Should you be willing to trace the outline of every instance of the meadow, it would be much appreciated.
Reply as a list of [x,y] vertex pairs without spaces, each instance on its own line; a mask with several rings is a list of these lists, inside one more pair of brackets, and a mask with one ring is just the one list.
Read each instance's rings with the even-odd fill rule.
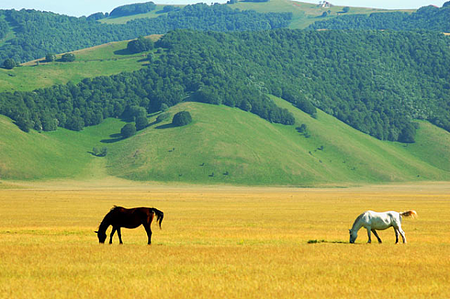
[[[363,296],[369,298],[447,298],[450,293],[450,232],[450,185],[446,183],[319,189],[276,188],[200,187],[143,184],[114,179],[94,184],[87,183],[59,182],[15,184],[3,182],[0,186],[0,298],[262,298],[354,298]],[[100,245],[94,233],[103,217],[113,205],[155,207],[165,212],[161,230],[153,223],[153,245],[147,246],[145,229],[122,230],[123,245],[119,245],[116,235],[112,245]],[[420,217],[416,219],[405,218],[402,223],[409,243],[396,245],[393,229],[379,232],[384,244],[367,244],[367,233],[361,229],[355,245],[348,244],[348,230],[357,216],[367,209],[400,211],[415,209]]]

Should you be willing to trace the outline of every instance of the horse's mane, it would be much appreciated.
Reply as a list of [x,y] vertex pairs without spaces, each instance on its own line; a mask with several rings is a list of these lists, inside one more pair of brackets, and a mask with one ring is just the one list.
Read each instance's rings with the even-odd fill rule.
[[110,210],[105,216],[101,223],[99,225],[99,229],[100,231],[103,227],[106,231],[107,226],[105,229],[104,225],[105,227],[108,222],[107,222],[111,216],[113,211],[115,211],[117,209],[121,209],[124,207],[114,205]]
[[114,205],[110,210],[110,212],[111,212],[117,209],[123,209],[123,207]]
[[355,219],[355,220],[352,226],[352,230],[354,228],[356,224],[363,216],[365,212],[361,214]]

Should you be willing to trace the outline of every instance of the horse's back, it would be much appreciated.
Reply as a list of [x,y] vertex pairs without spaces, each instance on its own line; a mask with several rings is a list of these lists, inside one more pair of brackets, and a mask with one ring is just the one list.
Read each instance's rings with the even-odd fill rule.
[[381,212],[377,212],[369,210],[363,213],[364,222],[373,229],[386,229],[390,227],[394,224],[399,220],[399,213],[394,211]]

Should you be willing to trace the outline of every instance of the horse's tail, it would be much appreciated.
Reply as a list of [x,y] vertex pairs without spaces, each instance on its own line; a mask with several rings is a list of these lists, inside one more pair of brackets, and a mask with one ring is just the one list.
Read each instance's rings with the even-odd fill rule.
[[164,216],[164,213],[161,211],[155,208],[152,208],[152,211],[156,214],[157,218],[157,222],[159,223],[160,230],[161,228],[161,224],[163,220]]
[[414,218],[415,217],[417,217],[417,212],[413,210],[408,210],[410,211],[401,212],[399,213],[401,216],[410,217],[410,216]]

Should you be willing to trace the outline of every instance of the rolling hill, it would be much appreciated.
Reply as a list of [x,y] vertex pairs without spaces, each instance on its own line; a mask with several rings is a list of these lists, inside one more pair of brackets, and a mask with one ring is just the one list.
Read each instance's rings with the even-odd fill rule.
[[[0,116],[0,151],[2,155],[0,174],[2,180],[48,180],[61,179],[96,180],[110,176],[142,181],[176,182],[200,184],[328,186],[370,183],[436,181],[450,180],[450,161],[444,157],[450,156],[450,133],[425,122],[420,122],[416,143],[408,145],[378,140],[362,133],[320,111],[316,120],[280,98],[272,98],[279,106],[287,108],[294,114],[297,121],[296,125],[288,126],[270,123],[253,114],[235,108],[191,102],[185,102],[170,108],[168,112],[172,115],[178,111],[187,110],[192,114],[194,122],[184,127],[171,127],[170,120],[155,124],[156,114],[149,118],[151,125],[134,136],[124,140],[116,137],[124,123],[117,119],[108,119],[100,125],[89,127],[80,132],[62,129],[52,132],[39,133],[33,130],[29,133],[22,132],[6,117]],[[108,147],[107,157],[95,157],[91,152],[93,147]],[[310,137],[306,138],[294,128],[306,123]]]

